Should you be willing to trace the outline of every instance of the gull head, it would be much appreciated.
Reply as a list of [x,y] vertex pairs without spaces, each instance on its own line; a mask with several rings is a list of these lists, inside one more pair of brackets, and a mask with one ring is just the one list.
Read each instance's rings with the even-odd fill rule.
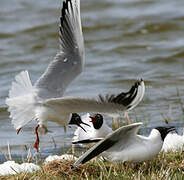
[[71,125],[76,125],[80,127],[81,128],[86,132],[86,130],[80,125],[83,124],[90,127],[91,126],[83,122],[79,114],[75,113],[72,113],[72,115],[71,119],[69,123]]
[[100,129],[102,127],[103,123],[103,116],[100,114],[95,114],[94,116],[90,116],[91,120],[92,123],[95,129]]
[[164,141],[165,138],[169,132],[176,131],[175,127],[171,126],[172,127],[156,127],[155,129],[159,131],[160,134],[163,141]]

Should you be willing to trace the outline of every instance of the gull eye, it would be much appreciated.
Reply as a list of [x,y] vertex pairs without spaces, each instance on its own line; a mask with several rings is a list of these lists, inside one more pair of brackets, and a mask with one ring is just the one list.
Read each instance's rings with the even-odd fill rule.
[[81,119],[80,118],[79,116],[75,116],[77,117],[75,118],[77,121]]
[[100,114],[96,114],[95,118],[101,119],[101,115]]

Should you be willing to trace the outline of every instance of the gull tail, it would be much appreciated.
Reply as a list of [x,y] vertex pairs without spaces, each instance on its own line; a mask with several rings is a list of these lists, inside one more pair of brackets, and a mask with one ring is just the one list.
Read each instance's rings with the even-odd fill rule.
[[34,88],[32,85],[29,75],[28,71],[23,71],[15,77],[15,81],[12,84],[11,88],[9,92],[9,96],[10,97],[6,98],[6,103],[8,106],[8,110],[10,113],[10,118],[12,118],[12,123],[17,130],[19,129],[26,124],[31,120],[34,118]]

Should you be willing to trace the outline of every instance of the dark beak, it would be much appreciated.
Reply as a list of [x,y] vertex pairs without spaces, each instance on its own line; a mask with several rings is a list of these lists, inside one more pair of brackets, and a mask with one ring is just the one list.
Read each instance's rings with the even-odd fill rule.
[[90,127],[90,125],[87,125],[89,124],[83,122],[80,117],[77,113],[72,113],[72,116],[70,121],[69,124],[77,125],[78,126],[84,130],[86,133],[86,130],[80,125],[83,124]]
[[81,120],[77,122],[77,125],[81,128],[86,132],[86,130],[80,125],[83,124],[90,127],[90,125],[86,123],[85,123]]
[[86,133],[86,130],[79,124],[76,125],[78,126],[84,130]]
[[90,125],[81,121],[79,124],[83,124],[90,127]]
[[176,128],[174,127],[168,127],[167,130],[168,133],[174,131],[176,132]]

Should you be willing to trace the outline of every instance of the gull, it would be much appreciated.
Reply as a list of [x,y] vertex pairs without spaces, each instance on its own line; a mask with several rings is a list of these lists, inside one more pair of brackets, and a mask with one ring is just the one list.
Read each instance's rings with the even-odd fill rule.
[[105,138],[108,134],[112,132],[112,130],[107,124],[102,115],[98,113],[92,116],[88,113],[81,117],[82,121],[89,125],[91,126],[89,126],[83,125],[83,129],[84,128],[86,132],[82,131],[81,132],[81,128],[78,128],[75,130],[72,144],[80,144],[80,140],[84,145],[84,142],[89,143],[90,143],[91,140],[93,143],[95,138],[97,142],[100,138]]
[[183,150],[184,146],[184,135],[180,135],[175,132],[172,132],[168,134],[165,139],[164,142],[162,149],[163,153],[164,152],[172,151],[175,152]]
[[36,120],[38,124],[35,129],[36,136],[36,140],[34,147],[38,150],[39,141],[38,130],[39,127],[44,127],[48,121],[54,122],[62,126],[65,126],[69,124],[74,124],[81,125],[81,118],[71,113],[90,112],[96,112],[116,114],[125,111],[130,110],[139,104],[143,97],[145,89],[143,80],[137,81],[132,87],[128,93],[121,93],[117,95],[108,95],[104,96],[100,95],[99,98],[89,99],[90,98],[70,97],[64,96],[65,91],[69,84],[83,71],[85,55],[84,54],[84,43],[81,24],[80,11],[80,0],[64,0],[61,12],[59,37],[60,41],[60,49],[53,60],[50,63],[45,71],[33,86],[27,70],[20,72],[15,78],[10,89],[8,98],[6,98],[6,104],[8,105],[8,109],[12,123],[17,131],[18,134],[22,127],[32,120]]
[[[92,142],[94,142],[93,137],[97,142],[100,138],[100,140],[105,137],[110,133],[112,132],[112,130],[107,124],[102,115],[98,113],[92,116],[88,113],[87,114],[82,116],[82,122],[85,122],[85,124],[81,126],[86,131],[81,131],[81,128],[77,128],[75,132],[74,133],[73,142],[71,143],[75,144],[79,144],[79,141],[83,141],[81,142],[84,143],[84,139],[88,144],[92,139]],[[134,100],[133,100],[131,105],[127,110],[126,112],[132,109],[133,108],[142,100],[145,90],[144,82],[141,80],[140,82],[136,82],[131,88],[128,92],[122,93],[121,94],[122,97],[121,98],[122,101],[126,102],[130,96],[136,92],[137,93],[136,97],[134,94]],[[110,96],[106,96],[107,100],[108,98],[109,100],[114,98],[114,95]],[[100,98],[103,103],[105,101],[101,95]],[[80,116],[76,113],[75,113],[77,118]],[[117,100],[119,95],[115,98],[117,102]],[[105,113],[108,114],[108,113],[109,112]]]
[[173,127],[157,127],[153,129],[148,137],[142,136],[143,135],[138,135],[137,133],[140,127],[140,126],[144,124],[140,122],[138,123],[134,123],[120,128],[110,134],[104,139],[99,142],[87,151],[73,164],[73,168],[77,167],[78,165],[82,163],[83,164],[98,155],[102,153],[106,158],[113,162],[114,160],[115,162],[124,161],[122,162],[128,161],[139,162],[150,159],[157,155],[160,151],[162,147],[165,138],[167,134],[176,129]]
[[[74,133],[73,141],[72,144],[80,144],[84,145],[85,144],[97,142],[100,140],[101,140],[109,134],[113,132],[111,128],[106,124],[106,122],[101,114],[99,114],[99,113],[92,116],[88,113],[87,114],[81,117],[83,122],[90,125],[90,126],[83,125],[86,132],[85,132],[80,128],[78,127]],[[164,140],[164,142],[161,151],[166,152],[171,151],[176,152],[182,150],[184,147],[184,135],[180,135],[176,133],[178,132],[171,131],[173,132],[168,133]]]

